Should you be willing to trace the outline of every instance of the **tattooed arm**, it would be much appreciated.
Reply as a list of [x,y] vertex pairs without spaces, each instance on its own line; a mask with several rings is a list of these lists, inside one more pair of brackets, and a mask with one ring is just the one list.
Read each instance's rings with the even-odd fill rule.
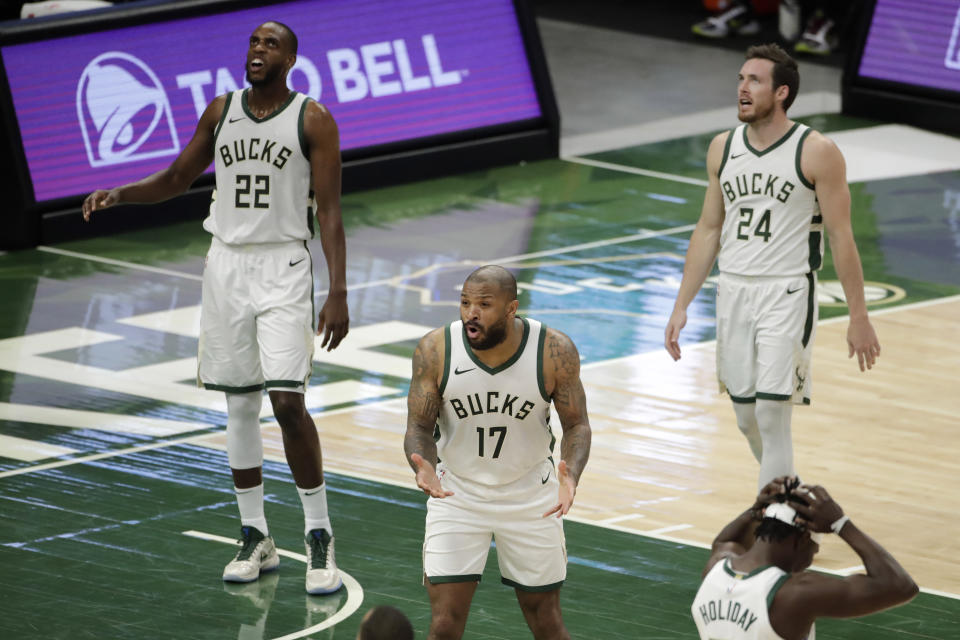
[[443,329],[436,329],[422,338],[415,351],[412,362],[413,370],[407,402],[408,408],[407,428],[404,440],[404,450],[409,464],[416,474],[417,486],[434,498],[442,498],[453,494],[443,490],[435,471],[437,460],[436,444],[433,437],[440,406],[439,378],[443,367]]
[[591,431],[587,414],[585,393],[580,378],[580,359],[578,351],[569,337],[558,331],[547,329],[544,358],[544,381],[546,390],[550,395],[560,420],[563,433],[561,443],[561,460],[558,466],[558,479],[560,483],[558,502],[545,516],[556,513],[558,518],[564,516],[573,504],[576,488],[589,456],[591,441]]

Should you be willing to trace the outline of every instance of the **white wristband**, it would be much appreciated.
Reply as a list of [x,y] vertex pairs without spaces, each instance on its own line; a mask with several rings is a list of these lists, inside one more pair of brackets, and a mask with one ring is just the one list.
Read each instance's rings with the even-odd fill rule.
[[850,520],[850,516],[844,515],[831,524],[830,528],[834,533],[839,535],[844,525]]

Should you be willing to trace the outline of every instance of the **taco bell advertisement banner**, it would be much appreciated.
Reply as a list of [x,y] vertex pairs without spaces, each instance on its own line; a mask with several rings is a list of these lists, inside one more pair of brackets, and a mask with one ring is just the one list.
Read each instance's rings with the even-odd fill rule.
[[512,0],[303,0],[209,16],[186,18],[4,47],[2,54],[37,201],[73,196],[135,180],[166,167],[191,139],[202,111],[215,96],[246,86],[244,72],[249,36],[258,25],[272,19],[291,26],[299,40],[298,60],[289,77],[290,86],[328,106],[338,122],[342,149],[353,149],[540,117],[541,112]]

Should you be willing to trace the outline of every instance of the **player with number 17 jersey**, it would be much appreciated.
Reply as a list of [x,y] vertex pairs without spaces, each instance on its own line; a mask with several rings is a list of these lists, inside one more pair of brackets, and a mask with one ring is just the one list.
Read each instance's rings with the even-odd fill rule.
[[306,139],[303,132],[304,113],[310,100],[308,96],[294,92],[278,110],[263,118],[257,118],[247,106],[247,90],[238,90],[227,95],[223,113],[214,134],[216,197],[210,208],[210,216],[204,221],[203,228],[228,245],[276,243],[310,239],[313,235],[310,182],[311,178]]

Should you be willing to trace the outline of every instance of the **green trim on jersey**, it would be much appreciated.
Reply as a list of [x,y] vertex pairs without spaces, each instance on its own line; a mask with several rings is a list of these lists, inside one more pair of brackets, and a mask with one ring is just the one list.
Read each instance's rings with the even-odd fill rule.
[[785,401],[789,400],[793,397],[788,394],[777,394],[762,392],[756,392],[756,399],[759,400]]
[[[823,256],[821,252],[821,243],[822,231],[811,231],[809,235],[808,244],[808,263],[810,271],[816,271],[821,268],[823,260]],[[820,224],[824,221],[822,215],[815,215],[812,219],[812,224]]]
[[729,557],[723,559],[722,567],[725,572],[732,577],[740,579],[748,579],[772,567],[774,565],[764,565],[747,573],[738,572],[732,568]]
[[274,388],[295,388],[305,386],[304,381],[282,380],[266,380],[263,385],[265,389]]
[[798,127],[800,126],[799,123],[794,123],[790,130],[774,143],[762,151],[756,150],[750,143],[748,139],[747,132],[748,126],[743,126],[743,137],[746,148],[759,158],[769,153],[777,148],[787,141]]
[[298,137],[301,150],[305,158],[309,159],[309,146],[306,137],[304,127],[306,109],[311,99],[307,98],[303,102],[301,106],[298,118]]
[[814,322],[815,285],[816,281],[812,273],[807,273],[808,287],[807,310],[804,326],[804,331],[802,339],[802,346],[806,349],[811,335]]
[[730,398],[734,403],[743,404],[751,404],[756,402],[756,396],[746,397],[740,397],[730,394]]
[[735,129],[730,131],[724,146],[723,155],[722,161],[717,174],[718,178],[722,173],[726,163],[729,156],[733,138],[734,138],[736,131]]
[[815,186],[806,179],[801,169],[801,158],[804,141],[813,129],[807,128],[802,134],[798,143],[795,156],[796,173],[801,183],[809,189],[814,190]]
[[291,91],[286,100],[273,112],[262,118],[256,117],[249,108],[247,98],[249,89],[244,89],[241,95],[241,107],[246,116],[256,123],[260,123],[265,122],[279,115],[291,104],[298,94],[297,92]]
[[529,324],[526,318],[520,318],[523,324],[523,334],[519,345],[515,353],[509,359],[499,366],[492,368],[488,366],[478,359],[474,353],[469,343],[464,326],[461,331],[463,343],[468,357],[481,369],[491,375],[495,375],[505,370],[514,364],[522,355],[528,341],[530,330]]
[[501,582],[505,585],[512,587],[521,591],[533,593],[540,593],[552,591],[559,589],[563,585],[564,581],[560,581],[555,583],[539,586],[526,586],[504,577],[501,577]]
[[450,365],[452,350],[451,324],[447,324],[444,328],[444,365],[442,377],[439,389],[439,394],[442,398],[449,378],[450,370]]
[[549,404],[551,400],[546,391],[545,386],[545,382],[543,370],[544,362],[544,347],[547,330],[547,326],[541,322],[541,328],[538,340],[537,353],[537,376],[538,386],[543,400]]
[[233,386],[214,384],[203,382],[203,387],[208,390],[221,391],[228,393],[249,393],[255,391],[261,391],[265,388],[263,383],[245,386]]
[[232,101],[233,91],[226,94],[224,107],[218,122],[215,128],[213,138],[213,148],[216,149],[216,141],[219,134],[226,119]]
[[461,575],[437,576],[427,576],[427,580],[432,584],[443,584],[469,582],[481,582],[481,574],[463,574]]
[[767,596],[767,607],[768,611],[772,604],[774,598],[776,594],[783,585],[790,577],[790,573],[786,573],[778,579],[776,583],[771,587],[770,591]]
[[314,192],[311,188],[308,193],[308,203],[306,208],[307,214],[307,224],[310,234],[311,238],[315,237],[314,222],[314,212],[312,204],[314,199]]

